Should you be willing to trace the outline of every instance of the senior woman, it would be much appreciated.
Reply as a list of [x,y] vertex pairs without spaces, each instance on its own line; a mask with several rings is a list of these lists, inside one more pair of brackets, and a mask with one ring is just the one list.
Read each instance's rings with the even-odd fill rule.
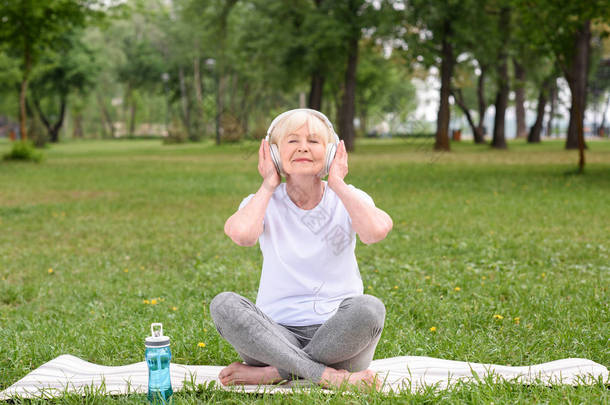
[[[251,384],[269,384],[302,377],[326,387],[338,387],[344,384],[365,385],[378,384],[375,373],[368,369],[384,325],[385,307],[378,298],[363,294],[363,286],[355,256],[355,233],[365,245],[375,243],[384,239],[393,226],[390,216],[375,206],[371,197],[363,191],[345,183],[344,179],[348,172],[347,153],[343,141],[339,141],[329,120],[320,112],[307,109],[298,109],[283,113],[272,123],[267,136],[260,144],[258,170],[263,179],[260,188],[241,202],[238,210],[225,223],[225,233],[239,246],[253,246],[258,240],[263,256],[263,265],[256,305],[234,292],[221,292],[210,303],[210,312],[219,333],[234,347],[245,363],[235,362],[222,370],[218,376],[224,385]],[[286,182],[282,184],[280,174],[285,176]],[[327,172],[328,180],[322,181]]]

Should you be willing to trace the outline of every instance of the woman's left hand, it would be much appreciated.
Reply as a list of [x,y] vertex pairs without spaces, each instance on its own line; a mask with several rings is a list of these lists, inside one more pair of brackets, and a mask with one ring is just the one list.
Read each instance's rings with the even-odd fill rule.
[[343,180],[348,173],[348,156],[346,150],[343,139],[338,144],[335,156],[332,162],[329,171],[328,180],[328,184],[332,189],[335,184],[337,184],[344,181]]

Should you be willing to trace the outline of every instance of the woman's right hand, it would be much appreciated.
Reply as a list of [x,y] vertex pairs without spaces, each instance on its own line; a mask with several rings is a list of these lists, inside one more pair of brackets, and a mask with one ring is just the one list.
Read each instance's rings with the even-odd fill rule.
[[265,185],[268,190],[272,191],[281,183],[281,179],[279,174],[271,158],[271,156],[268,142],[263,138],[259,150],[259,155],[258,170],[260,174],[263,178],[263,185]]

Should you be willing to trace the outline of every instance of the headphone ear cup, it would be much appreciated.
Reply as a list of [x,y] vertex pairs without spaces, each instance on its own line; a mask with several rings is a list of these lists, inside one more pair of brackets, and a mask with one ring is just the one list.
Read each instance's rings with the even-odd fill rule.
[[327,145],[326,154],[326,158],[324,172],[323,177],[329,174],[330,167],[334,158],[336,153],[337,145],[334,143],[330,143]]
[[275,144],[270,144],[270,155],[273,162],[275,166],[277,171],[280,175],[283,174],[282,169],[279,151],[278,146]]

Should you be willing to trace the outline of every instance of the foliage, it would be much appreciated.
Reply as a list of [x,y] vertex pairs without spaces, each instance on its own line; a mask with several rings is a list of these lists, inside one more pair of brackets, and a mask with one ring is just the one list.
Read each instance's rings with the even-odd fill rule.
[[414,87],[410,82],[409,71],[405,68],[403,60],[398,57],[386,58],[378,48],[374,45],[372,40],[362,40],[360,59],[357,75],[357,86],[359,90],[356,97],[356,107],[359,117],[365,117],[369,120],[368,125],[374,125],[382,121],[389,120],[398,123],[405,122],[416,107],[417,99]]
[[39,150],[37,150],[32,142],[28,141],[16,141],[12,143],[12,147],[10,151],[2,156],[4,160],[31,161],[38,163],[42,161],[43,157],[43,153]]

